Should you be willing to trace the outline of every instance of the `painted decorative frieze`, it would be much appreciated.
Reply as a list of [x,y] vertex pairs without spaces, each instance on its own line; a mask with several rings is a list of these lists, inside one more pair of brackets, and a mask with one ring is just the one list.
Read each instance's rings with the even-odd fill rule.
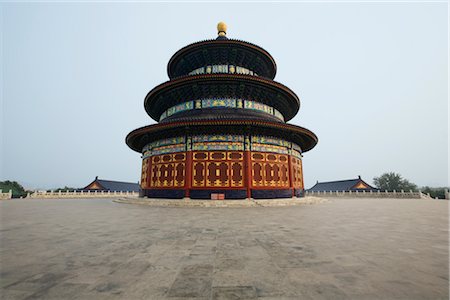
[[270,106],[256,101],[239,99],[231,98],[213,98],[209,99],[204,99],[188,101],[171,107],[162,113],[160,117],[160,121],[166,118],[181,112],[187,111],[195,109],[216,108],[238,108],[245,109],[262,112],[274,116],[281,121],[285,121],[283,115],[276,109]]
[[188,75],[214,74],[219,73],[240,74],[256,76],[258,76],[255,72],[246,68],[239,66],[224,64],[226,65],[210,65],[203,67],[198,68],[188,73]]

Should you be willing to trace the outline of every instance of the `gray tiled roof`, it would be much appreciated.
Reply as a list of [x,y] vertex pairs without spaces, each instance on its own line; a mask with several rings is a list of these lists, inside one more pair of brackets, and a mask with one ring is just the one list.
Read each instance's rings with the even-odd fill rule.
[[[372,187],[361,179],[359,178],[355,178],[357,179],[343,180],[339,181],[321,182],[322,183],[317,182],[314,186],[307,190],[310,191],[341,191],[358,190],[356,189],[352,189],[352,186],[353,187],[360,182],[366,184],[371,188],[365,189],[368,190],[375,190],[377,189]],[[362,189],[357,189],[360,190]]]
[[[122,182],[118,181],[106,180],[96,178],[93,182],[88,185],[87,187],[93,183],[95,182],[97,183],[105,189],[103,190],[116,191],[121,191],[126,192],[124,191],[135,192],[139,192],[140,188],[140,187],[139,183]],[[87,189],[85,187],[83,190]]]
[[124,182],[105,180],[99,179],[96,181],[107,190],[114,191],[130,191],[139,192],[140,187],[138,183],[134,183]]

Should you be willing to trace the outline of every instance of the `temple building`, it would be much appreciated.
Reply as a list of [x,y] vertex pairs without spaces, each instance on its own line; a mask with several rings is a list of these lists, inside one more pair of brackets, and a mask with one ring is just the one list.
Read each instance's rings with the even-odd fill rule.
[[286,198],[304,195],[302,156],[316,145],[318,140],[315,134],[307,129],[286,123],[296,115],[300,107],[300,101],[297,95],[287,87],[273,80],[277,69],[274,59],[266,50],[253,44],[239,40],[226,38],[226,23],[219,22],[217,39],[201,41],[186,46],[175,53],[168,62],[167,71],[170,80],[155,87],[146,96],[144,102],[145,109],[149,116],[159,123],[134,130],[127,135],[126,142],[130,148],[142,154],[141,196],[156,198],[177,198],[208,199],[219,194],[226,199],[265,198]]
[[139,192],[140,188],[139,183],[124,182],[100,179],[99,179],[97,175],[94,180],[85,187],[79,190],[86,191],[100,191],[121,192]]
[[378,191],[378,189],[369,185],[369,184],[362,180],[360,175],[358,178],[354,179],[334,181],[324,182],[318,182],[312,187],[307,191],[312,192],[333,192],[362,191]]

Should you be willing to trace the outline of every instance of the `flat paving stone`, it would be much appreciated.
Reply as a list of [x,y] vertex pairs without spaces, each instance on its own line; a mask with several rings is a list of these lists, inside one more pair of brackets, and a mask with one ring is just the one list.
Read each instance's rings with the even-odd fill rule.
[[448,201],[417,199],[361,199],[339,198],[323,203],[305,206],[220,208],[184,207],[157,207],[116,203],[108,199],[44,199],[0,201],[0,298],[7,299],[264,299],[449,299],[449,238]]
[[257,299],[257,295],[254,287],[252,286],[234,286],[232,287],[213,287],[212,292],[212,299],[217,300],[225,300],[232,299],[230,300],[247,299]]

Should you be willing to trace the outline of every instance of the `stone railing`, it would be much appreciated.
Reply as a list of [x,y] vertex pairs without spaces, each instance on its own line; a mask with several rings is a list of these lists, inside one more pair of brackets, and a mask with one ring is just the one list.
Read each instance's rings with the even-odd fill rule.
[[425,194],[420,191],[416,192],[412,191],[406,192],[402,190],[400,191],[365,191],[364,190],[360,191],[356,190],[357,191],[305,191],[306,196],[331,197],[361,198],[404,198],[429,199],[433,199],[429,194]]
[[36,191],[32,193],[27,195],[27,198],[103,198],[126,197],[139,197],[139,192],[119,191],[79,191],[73,190],[75,191],[57,191],[59,192],[51,191],[50,192],[44,191]]
[[9,190],[9,192],[5,193],[0,189],[0,200],[3,200],[12,199],[12,190]]

